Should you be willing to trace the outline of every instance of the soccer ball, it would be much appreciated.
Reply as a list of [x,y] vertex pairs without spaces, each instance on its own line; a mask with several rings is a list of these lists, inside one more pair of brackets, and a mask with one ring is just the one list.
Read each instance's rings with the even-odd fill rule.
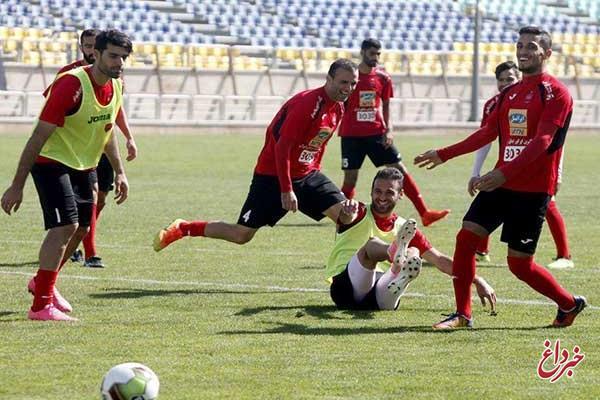
[[117,365],[111,368],[104,377],[101,386],[101,400],[154,400],[158,398],[159,388],[159,380],[156,374],[149,368],[143,364],[130,362]]

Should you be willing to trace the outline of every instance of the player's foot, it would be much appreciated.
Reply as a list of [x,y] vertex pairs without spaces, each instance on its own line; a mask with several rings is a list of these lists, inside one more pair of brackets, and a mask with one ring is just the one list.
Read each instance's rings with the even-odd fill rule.
[[80,263],[84,261],[83,253],[80,249],[76,249],[70,257],[70,261],[73,262],[78,262]]
[[490,263],[491,261],[491,257],[490,259],[489,253],[477,252],[475,256],[477,264],[478,263]]
[[559,308],[555,319],[552,325],[554,327],[567,327],[572,325],[576,317],[587,305],[587,301],[585,297],[581,296],[575,296],[574,298],[576,305],[572,310],[568,311],[563,311]]
[[574,268],[574,262],[569,258],[558,258],[552,262],[547,265],[548,268],[555,269],[567,269]]
[[432,225],[435,222],[444,218],[449,214],[451,210],[447,209],[443,210],[427,210],[421,217],[422,222],[425,227]]
[[407,251],[409,244],[414,237],[416,230],[416,221],[413,219],[407,219],[404,223],[400,228],[397,233],[394,241],[388,248],[388,253],[390,260],[394,263],[398,265],[402,265],[407,256]]
[[[68,313],[72,311],[72,307],[68,301],[63,297],[55,286],[53,292],[53,300],[52,304],[60,311],[64,313]],[[28,284],[28,291],[33,295],[35,295],[35,281],[33,277]]]
[[156,235],[153,243],[153,247],[156,252],[160,251],[169,245],[173,242],[178,240],[182,238],[183,234],[179,227],[181,223],[186,221],[182,219],[177,219],[165,228],[160,230]]
[[64,313],[57,308],[53,304],[49,304],[43,309],[38,311],[34,311],[30,309],[28,312],[28,319],[32,320],[49,321],[77,321],[77,319],[69,316]]
[[401,294],[405,291],[408,286],[410,282],[417,278],[421,270],[421,258],[417,255],[410,255],[404,262],[396,278],[389,283],[387,287],[388,290],[395,295],[397,294]]
[[449,316],[445,319],[433,325],[432,328],[435,330],[451,330],[459,328],[473,328],[473,320],[467,318],[461,314],[455,313]]
[[105,266],[103,263],[101,258],[97,256],[91,256],[84,261],[83,267],[94,268],[104,268]]

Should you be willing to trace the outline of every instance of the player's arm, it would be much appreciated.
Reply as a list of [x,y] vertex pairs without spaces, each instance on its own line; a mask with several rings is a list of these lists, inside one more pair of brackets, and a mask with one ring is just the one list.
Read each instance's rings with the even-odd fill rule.
[[481,170],[487,156],[491,148],[491,142],[476,151],[474,163],[471,176],[468,183],[468,192],[471,196],[475,195],[477,191],[474,186],[480,176]]
[[16,212],[19,208],[23,197],[23,189],[28,175],[36,159],[45,143],[54,131],[56,129],[56,125],[40,120],[34,130],[23,150],[18,164],[16,172],[11,185],[2,196],[1,203],[2,208],[6,213],[10,215],[12,210]]
[[131,161],[137,157],[138,148],[132,135],[130,129],[125,111],[123,107],[121,107],[117,115],[116,124],[126,139],[126,146],[128,154],[126,160]]
[[[452,265],[453,261],[450,257],[433,247],[432,247],[421,254],[421,257],[438,268],[442,272],[449,276],[452,276]],[[496,295],[494,289],[480,276],[476,275],[473,283],[475,286],[483,306],[485,306],[487,300],[491,307],[491,311],[495,311],[496,299]]]
[[307,114],[302,106],[296,105],[288,108],[288,111],[284,121],[279,131],[279,138],[275,145],[275,158],[276,168],[281,194],[282,208],[289,211],[295,212],[298,208],[298,202],[292,186],[291,169],[291,160],[290,156],[293,148],[297,146],[303,135],[310,127],[310,110]]
[[392,128],[390,124],[390,103],[389,99],[382,100],[382,111],[385,133],[385,147],[390,147],[393,143],[393,137]]
[[121,204],[127,199],[129,187],[128,182],[121,159],[115,134],[113,130],[107,143],[105,146],[104,151],[109,161],[115,172],[115,199],[117,204]]

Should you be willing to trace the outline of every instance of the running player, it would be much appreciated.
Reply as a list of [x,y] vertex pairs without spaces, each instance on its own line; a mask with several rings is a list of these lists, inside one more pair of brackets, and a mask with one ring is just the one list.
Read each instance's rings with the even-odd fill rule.
[[559,162],[573,110],[573,101],[566,86],[546,72],[546,64],[552,53],[552,41],[548,32],[534,26],[520,28],[516,51],[519,68],[524,78],[502,92],[485,125],[461,142],[439,150],[430,150],[415,157],[415,164],[431,169],[454,157],[474,151],[498,137],[500,145],[499,158],[494,169],[477,180],[472,187],[480,192],[472,203],[463,220],[462,228],[457,235],[452,272],[457,311],[448,318],[434,325],[434,329],[453,329],[461,327],[472,327],[471,298],[470,287],[476,270],[475,253],[479,241],[503,224],[501,240],[508,244],[507,262],[511,272],[539,293],[553,300],[559,307],[552,325],[556,327],[570,326],[576,317],[588,304],[583,296],[575,297],[561,286],[547,269],[535,263],[533,258],[550,198],[555,192]]
[[381,52],[382,45],[379,40],[369,38],[363,41],[360,52],[362,60],[359,66],[359,79],[356,89],[348,100],[346,112],[340,126],[339,134],[341,138],[342,168],[344,172],[343,193],[350,199],[354,198],[359,171],[366,156],[368,156],[375,166],[379,167],[384,165],[397,168],[404,174],[404,191],[417,210],[424,226],[428,226],[447,215],[450,210],[429,210],[426,205],[415,182],[409,174],[393,141],[393,135],[390,123],[389,101],[393,94],[393,86],[391,78],[385,70],[377,66]]
[[354,216],[344,212],[344,204],[348,201],[336,186],[319,170],[326,145],[342,118],[344,102],[356,86],[358,76],[357,65],[348,60],[339,59],[330,66],[324,86],[298,93],[285,103],[276,115],[267,129],[264,147],[259,155],[249,193],[240,213],[237,223],[233,224],[219,221],[186,221],[178,219],[157,233],[154,240],[154,251],[159,251],[184,236],[204,236],[240,244],[248,243],[260,228],[266,225],[274,226],[288,211],[294,212],[298,210],[317,221],[326,216],[336,222],[349,223]]
[[[431,245],[422,233],[416,229],[416,222],[412,220],[405,220],[394,213],[395,206],[402,196],[403,177],[399,169],[387,167],[379,171],[374,178],[371,191],[371,204],[358,203],[357,218],[349,224],[338,224],[335,244],[326,264],[326,273],[331,283],[330,292],[332,300],[340,309],[397,309],[401,296],[410,282],[419,275],[422,258],[434,265],[443,272],[451,276],[452,260]],[[495,311],[496,297],[494,290],[483,278],[476,276],[474,282],[482,304],[489,302],[493,313]]]
[[71,254],[88,231],[93,205],[93,182],[92,173],[104,150],[117,174],[115,180],[117,205],[126,200],[128,195],[128,184],[112,128],[122,103],[121,76],[124,62],[132,50],[131,40],[124,34],[115,30],[100,32],[95,43],[95,60],[93,66],[75,69],[60,76],[52,85],[36,126],[23,151],[12,183],[2,196],[1,207],[8,214],[19,209],[27,176],[31,172],[43,211],[45,227],[48,231],[39,251],[40,267],[35,277],[29,281],[28,290],[35,296],[27,318],[34,320],[76,321],[66,313],[73,311],[68,301],[60,295],[55,285],[58,274],[65,261],[65,254]]

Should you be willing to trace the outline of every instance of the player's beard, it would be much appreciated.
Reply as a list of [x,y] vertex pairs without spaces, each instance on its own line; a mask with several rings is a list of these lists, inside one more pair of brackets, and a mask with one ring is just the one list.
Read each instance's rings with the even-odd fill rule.
[[122,72],[122,69],[118,69],[118,70],[106,68],[105,66],[101,66],[99,65],[98,67],[101,72],[105,75],[111,78],[115,79],[120,77]]
[[83,56],[85,61],[88,65],[92,65],[95,61],[95,57],[93,53],[89,55],[83,54]]
[[388,202],[384,204],[378,204],[377,202],[373,202],[372,205],[372,211],[377,214],[380,215],[387,215],[391,213],[395,207],[395,203]]
[[363,62],[368,66],[372,68],[376,67],[378,63],[377,62],[376,60],[364,59],[363,58]]

